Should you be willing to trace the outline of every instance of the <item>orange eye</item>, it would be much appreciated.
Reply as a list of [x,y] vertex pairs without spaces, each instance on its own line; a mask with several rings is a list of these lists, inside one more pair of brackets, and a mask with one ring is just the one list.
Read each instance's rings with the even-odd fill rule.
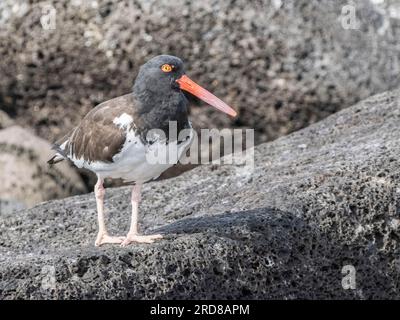
[[173,68],[172,66],[168,64],[165,64],[161,66],[161,70],[164,72],[171,72]]

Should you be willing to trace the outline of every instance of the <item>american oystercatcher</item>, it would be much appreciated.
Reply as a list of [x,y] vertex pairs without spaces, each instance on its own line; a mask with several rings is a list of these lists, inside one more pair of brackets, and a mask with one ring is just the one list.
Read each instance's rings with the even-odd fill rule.
[[[140,235],[138,231],[138,208],[141,196],[141,188],[142,184],[158,177],[166,170],[177,162],[181,156],[185,154],[192,142],[193,130],[187,114],[187,100],[182,90],[189,92],[218,109],[232,116],[236,116],[236,112],[225,103],[191,80],[185,73],[183,63],[178,57],[167,55],[161,55],[153,58],[141,66],[131,93],[103,102],[90,111],[83,119],[80,124],[52,146],[56,153],[47,163],[54,164],[66,159],[73,162],[75,166],[87,169],[95,173],[98,179],[94,189],[97,207],[99,230],[95,243],[96,247],[106,243],[117,243],[125,246],[133,242],[146,243],[151,243],[163,237],[159,234],[149,235]],[[129,231],[126,237],[113,237],[108,234],[104,219],[104,208],[103,203],[105,191],[103,185],[104,178],[120,178],[127,182],[133,183],[131,199],[132,209],[131,223]],[[149,161],[149,153],[156,148],[160,151],[167,150],[172,144],[176,149],[176,159],[163,162]],[[177,136],[183,129],[190,133],[182,140],[169,138],[171,121],[176,124]],[[148,134],[156,129],[161,130],[165,135]]]

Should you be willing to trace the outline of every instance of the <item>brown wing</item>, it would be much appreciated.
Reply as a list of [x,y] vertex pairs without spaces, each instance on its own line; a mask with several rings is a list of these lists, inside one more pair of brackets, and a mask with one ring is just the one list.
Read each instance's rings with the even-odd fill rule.
[[[65,156],[73,155],[74,158],[83,159],[89,162],[95,161],[112,162],[112,157],[121,150],[126,138],[126,129],[121,128],[113,123],[114,119],[125,113],[135,119],[135,115],[134,100],[132,94],[128,94],[102,103],[89,112],[77,127],[69,134],[55,143],[55,149]],[[135,126],[132,122],[131,127]]]

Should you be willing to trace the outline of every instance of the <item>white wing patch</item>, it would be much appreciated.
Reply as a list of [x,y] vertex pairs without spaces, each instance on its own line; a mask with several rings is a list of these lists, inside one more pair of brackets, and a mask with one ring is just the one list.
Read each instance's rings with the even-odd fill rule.
[[67,144],[68,144],[69,140],[67,140],[60,145],[60,149],[64,151]]
[[133,120],[132,116],[128,115],[127,113],[123,113],[118,117],[114,118],[113,123],[119,127],[119,128],[123,129],[127,129],[129,126],[133,121]]

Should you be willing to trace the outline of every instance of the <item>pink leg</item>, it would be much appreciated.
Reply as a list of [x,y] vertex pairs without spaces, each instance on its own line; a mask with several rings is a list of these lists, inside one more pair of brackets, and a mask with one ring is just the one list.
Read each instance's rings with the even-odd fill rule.
[[132,211],[131,223],[129,231],[124,241],[122,242],[121,246],[126,246],[133,242],[144,243],[153,243],[157,239],[161,239],[162,235],[158,234],[154,235],[139,235],[138,230],[138,209],[139,203],[141,199],[141,184],[137,184],[133,186],[132,193],[131,197]]
[[103,181],[99,178],[95,186],[94,193],[95,191],[97,209],[98,215],[98,219],[99,231],[95,242],[95,246],[99,246],[103,244],[110,243],[115,243],[120,244],[124,239],[124,237],[113,237],[109,236],[105,225],[104,216],[104,198],[105,190],[103,186]]

